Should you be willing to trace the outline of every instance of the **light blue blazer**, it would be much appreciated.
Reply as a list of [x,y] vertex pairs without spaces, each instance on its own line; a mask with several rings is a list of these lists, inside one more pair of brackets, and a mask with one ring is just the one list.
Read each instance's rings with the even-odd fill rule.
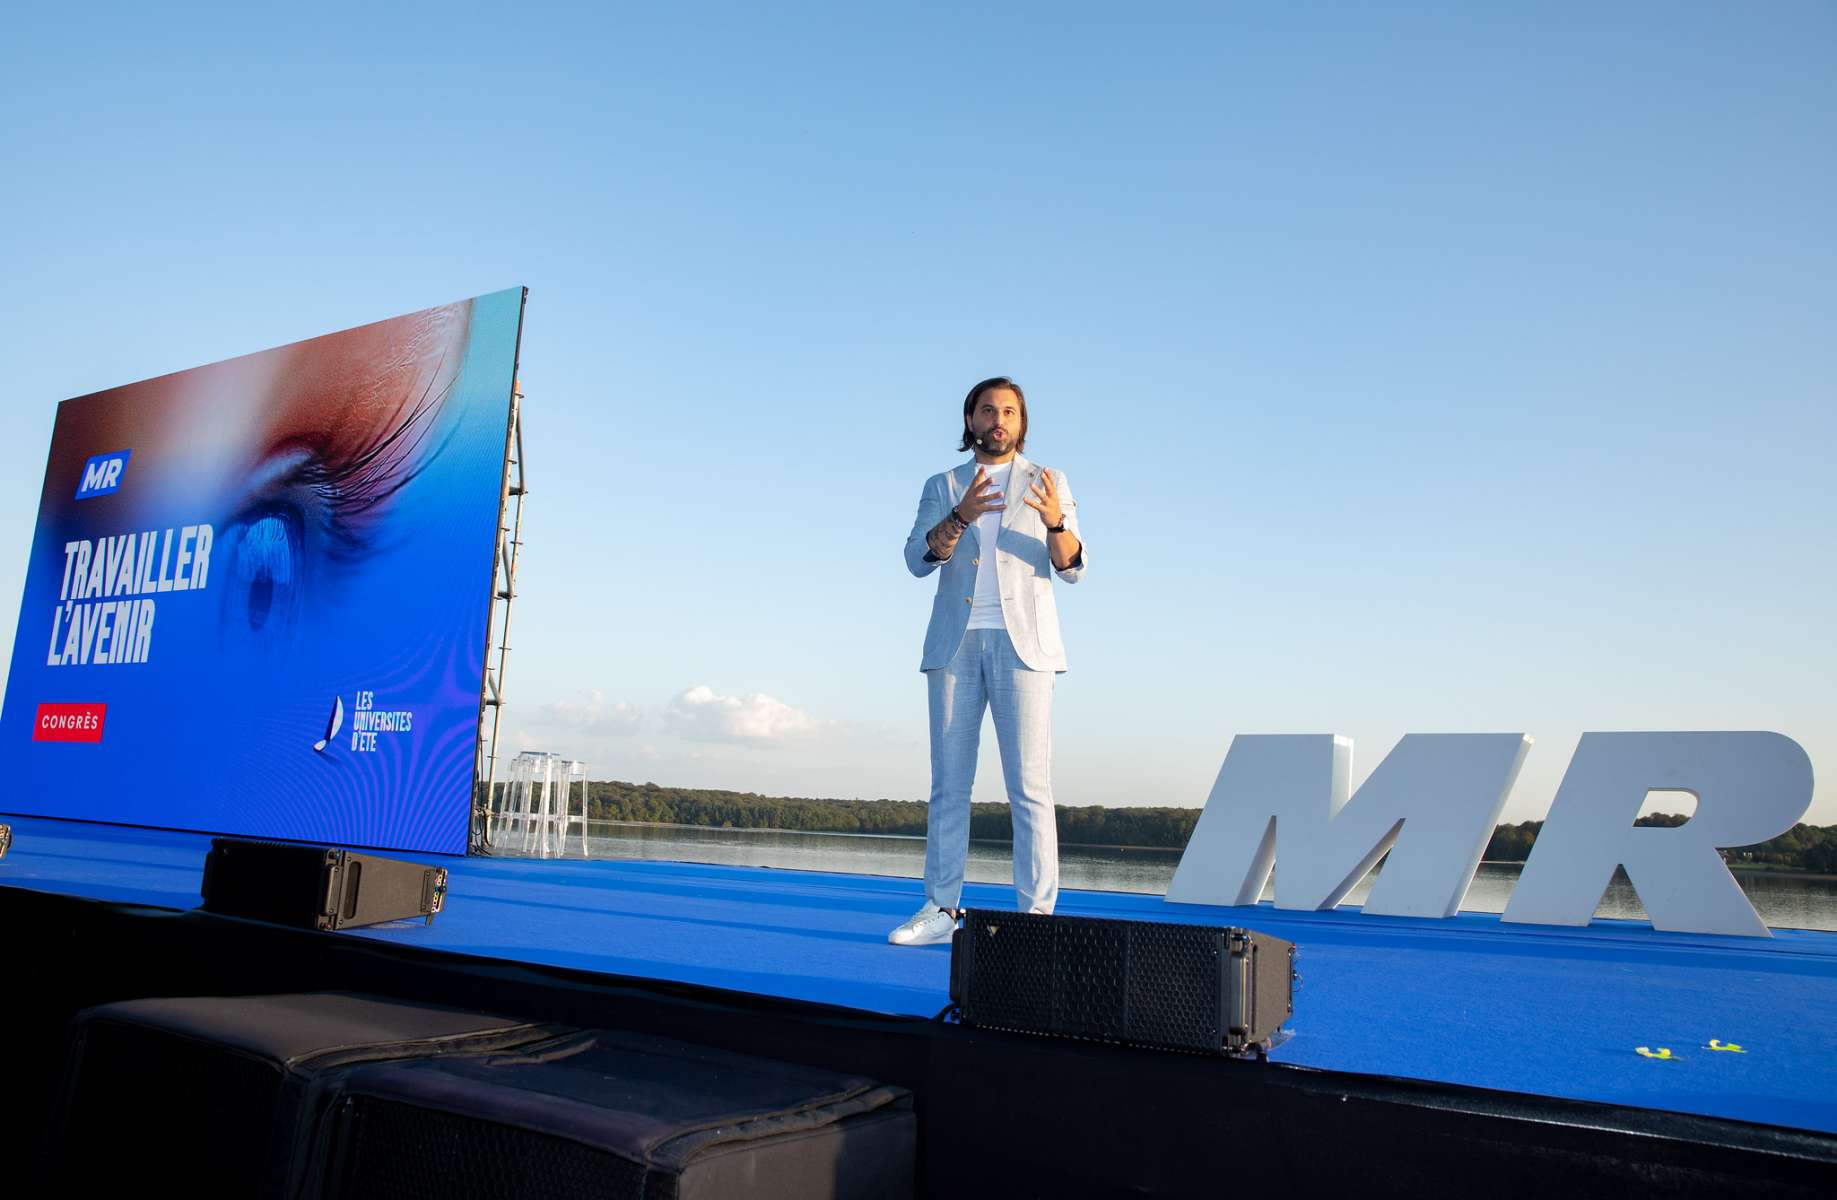
[[[1043,518],[1023,502],[1043,468],[1016,454],[1004,496],[995,555],[1003,617],[1019,659],[1032,670],[1063,672],[1067,668],[1053,591],[1052,568]],[[972,525],[961,537],[950,558],[941,561],[930,555],[926,536],[964,496],[976,474],[974,459],[958,468],[932,476],[924,485],[915,520],[904,550],[906,565],[917,578],[939,570],[939,582],[924,643],[920,671],[944,667],[959,649],[971,613],[981,556],[991,549],[981,546],[977,528]],[[1068,569],[1056,573],[1069,584],[1079,581],[1088,561],[1073,496],[1063,472],[1052,471],[1067,531],[1080,539],[1081,553]]]

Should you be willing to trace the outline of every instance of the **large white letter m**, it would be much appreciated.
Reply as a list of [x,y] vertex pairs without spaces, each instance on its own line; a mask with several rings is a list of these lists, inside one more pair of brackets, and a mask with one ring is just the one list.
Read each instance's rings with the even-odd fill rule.
[[1514,734],[1413,734],[1405,736],[1352,797],[1348,797],[1353,745],[1350,739],[1331,735],[1239,735],[1232,743],[1166,896],[1169,902],[1218,905],[1256,904],[1270,877],[1280,836],[1284,859],[1276,878],[1275,903],[1278,908],[1327,910],[1337,905],[1387,853],[1391,855],[1362,910],[1370,914],[1447,918],[1458,911],[1530,746],[1530,737]]

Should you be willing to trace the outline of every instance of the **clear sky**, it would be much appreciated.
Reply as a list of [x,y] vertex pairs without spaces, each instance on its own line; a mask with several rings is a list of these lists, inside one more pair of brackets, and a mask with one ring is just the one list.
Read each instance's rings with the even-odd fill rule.
[[[912,580],[899,557],[924,477],[957,462],[954,431],[967,385],[997,372],[1023,381],[1034,413],[1028,455],[1066,473],[1079,499],[1092,568],[1058,596],[1071,665],[1056,691],[1055,784],[1060,804],[1201,804],[1234,733],[1337,732],[1356,737],[1361,774],[1405,731],[1527,731],[1537,740],[1506,815],[1540,816],[1583,729],[1775,729],[1799,740],[1824,776],[1810,819],[1837,823],[1833,515],[1837,510],[1837,5],[1641,4],[677,4],[642,13],[537,5],[23,7],[0,34],[0,351],[8,370],[0,478],[0,636],[11,638],[57,400],[507,286],[530,287],[523,365],[531,494],[512,657],[511,743],[584,757],[594,777],[808,795],[922,798],[928,785],[920,643],[935,580]],[[1001,794],[990,737],[977,798]]]

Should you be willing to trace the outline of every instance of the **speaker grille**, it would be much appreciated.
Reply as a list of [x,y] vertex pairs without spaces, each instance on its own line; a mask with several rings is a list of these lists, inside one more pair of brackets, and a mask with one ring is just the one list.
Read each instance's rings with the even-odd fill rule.
[[[1264,1044],[1288,1015],[1288,998],[1292,985],[1287,943],[1257,934],[1219,927],[1077,918],[970,910],[953,945],[953,986],[964,1022],[985,1027],[1213,1053]],[[1227,989],[1241,989],[1246,981],[1258,989],[1254,996],[1233,997]],[[1255,1012],[1241,1027],[1233,1028],[1229,1012]],[[1259,946],[1265,951],[1244,969],[1244,956]]]
[[1054,925],[1048,917],[1045,922],[1052,938],[1052,985],[1053,1027],[1067,1035],[1111,1041],[1128,1036],[1127,1000],[1130,950],[1126,929],[1112,924],[1092,922],[1074,926]]
[[1195,1044],[1214,1049],[1224,1044],[1221,961],[1224,935],[1214,928],[1143,923],[1130,932],[1137,965],[1129,977],[1130,1040],[1159,1045],[1184,1046]]
[[644,1166],[567,1139],[488,1121],[372,1097],[354,1097],[343,1112],[346,1154],[342,1195],[400,1200],[493,1200],[540,1196],[548,1200],[646,1200]]

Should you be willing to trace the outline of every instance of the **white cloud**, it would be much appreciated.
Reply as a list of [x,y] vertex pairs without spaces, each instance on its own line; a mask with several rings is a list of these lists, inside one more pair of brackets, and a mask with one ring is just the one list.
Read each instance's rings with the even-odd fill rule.
[[830,723],[817,720],[805,712],[764,693],[754,693],[743,696],[724,696],[703,685],[690,688],[672,699],[662,713],[668,725],[686,740],[751,744],[786,741],[818,734]]
[[602,691],[594,689],[586,701],[560,700],[540,706],[538,720],[546,724],[554,725],[602,736],[626,736],[639,732],[643,725],[643,714],[640,707],[621,701],[608,704]]

